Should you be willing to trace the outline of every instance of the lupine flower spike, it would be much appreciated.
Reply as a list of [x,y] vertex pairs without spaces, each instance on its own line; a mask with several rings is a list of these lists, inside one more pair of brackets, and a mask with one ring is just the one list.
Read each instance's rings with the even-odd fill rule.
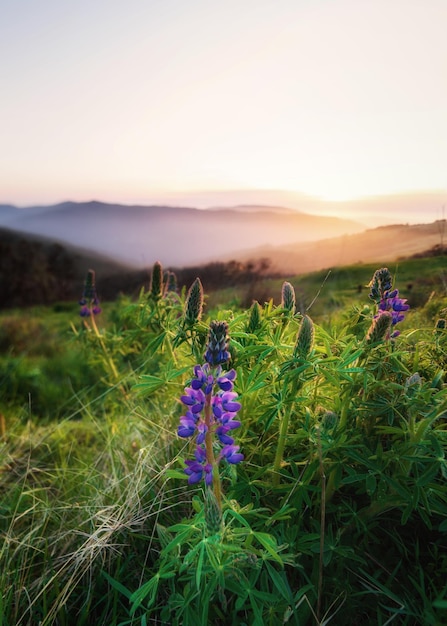
[[175,273],[171,271],[168,271],[167,274],[165,284],[165,292],[166,294],[171,293],[177,293],[177,278]]
[[181,417],[177,435],[184,438],[195,437],[196,446],[193,460],[186,460],[185,472],[188,476],[188,483],[194,484],[204,480],[207,486],[213,485],[215,497],[220,508],[221,496],[220,478],[218,468],[221,461],[225,461],[230,464],[237,464],[245,458],[235,443],[232,434],[241,424],[236,418],[241,406],[233,389],[236,373],[234,369],[223,371],[222,366],[230,357],[228,350],[228,326],[226,322],[213,321],[210,325],[208,340],[204,357],[205,363],[194,367],[194,376],[181,399],[187,410]]
[[281,297],[281,307],[288,313],[294,315],[296,306],[296,299],[295,292],[293,287],[290,282],[285,281],[282,286]]
[[154,263],[151,276],[150,293],[151,297],[155,300],[159,300],[162,296],[163,292],[163,272],[162,268],[161,263],[157,261]]
[[189,290],[186,298],[184,316],[185,323],[191,326],[201,319],[203,304],[203,289],[202,284],[199,278],[196,278]]
[[294,357],[299,358],[305,360],[311,352],[313,346],[314,340],[314,325],[311,319],[308,315],[304,315],[301,323],[296,342],[294,349]]
[[[373,342],[372,337],[377,337],[379,329],[377,327],[373,328],[374,324],[374,320],[376,320],[386,312],[391,314],[391,323],[388,327],[388,331],[380,338],[385,339],[395,339],[401,332],[397,330],[391,331],[389,326],[393,327],[404,319],[406,311],[410,308],[406,299],[400,298],[398,289],[392,290],[392,278],[388,268],[381,268],[375,272],[372,279],[369,284],[370,290],[369,296],[378,306],[378,311],[374,318],[373,323],[367,334],[367,340],[369,344]],[[389,323],[384,321],[379,326],[380,329]]]
[[380,314],[375,316],[367,333],[366,338],[366,344],[375,344],[378,342],[382,341],[389,335],[392,322],[392,314],[388,311],[384,311]]
[[79,302],[80,307],[80,317],[88,317],[92,315],[98,315],[101,311],[99,300],[96,293],[95,276],[95,271],[89,268],[86,278],[82,297]]

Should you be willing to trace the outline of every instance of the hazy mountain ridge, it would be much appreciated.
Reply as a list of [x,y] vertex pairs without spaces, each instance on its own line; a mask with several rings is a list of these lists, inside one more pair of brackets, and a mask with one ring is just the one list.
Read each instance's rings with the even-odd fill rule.
[[422,221],[431,222],[444,216],[443,211],[446,204],[447,189],[414,191],[377,195],[344,200],[329,200],[294,191],[274,189],[233,189],[195,192],[164,193],[151,196],[151,204],[160,203],[181,206],[193,206],[198,208],[240,206],[288,207],[290,209],[314,215],[334,216],[357,220],[365,224],[365,227],[373,228],[383,224],[393,224],[403,222],[416,223]]
[[21,232],[41,235],[67,244],[90,249],[135,267],[146,267],[158,259],[165,265],[183,266],[214,261],[227,254],[235,256],[241,251],[269,244],[281,245],[315,240],[344,233],[361,232],[366,226],[354,221],[331,217],[318,216],[286,209],[284,213],[261,206],[249,211],[240,210],[236,207],[210,211],[184,207],[109,204],[96,201],[82,203],[66,202],[56,205],[42,206],[11,210],[7,207],[0,206],[0,224]]

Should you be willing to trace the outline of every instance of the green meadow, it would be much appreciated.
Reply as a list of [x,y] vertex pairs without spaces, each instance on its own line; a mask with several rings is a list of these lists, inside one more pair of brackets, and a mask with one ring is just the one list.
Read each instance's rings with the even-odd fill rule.
[[[136,298],[121,294],[113,301],[101,302],[102,313],[93,315],[91,291],[84,294],[88,314],[80,317],[77,302],[0,311],[0,626],[115,626],[156,624],[174,626],[380,625],[442,626],[447,623],[447,328],[447,267],[444,256],[404,260],[389,265],[392,285],[377,280],[378,265],[356,265],[282,279],[263,279],[202,294],[200,282],[188,290],[168,290],[169,276],[156,267]],[[230,437],[243,459],[232,456],[225,437]],[[225,418],[214,407],[229,402]],[[208,372],[207,383],[196,382],[202,371]],[[220,354],[211,364],[204,354]],[[217,339],[210,331],[219,321]],[[392,301],[396,309],[379,309]]]

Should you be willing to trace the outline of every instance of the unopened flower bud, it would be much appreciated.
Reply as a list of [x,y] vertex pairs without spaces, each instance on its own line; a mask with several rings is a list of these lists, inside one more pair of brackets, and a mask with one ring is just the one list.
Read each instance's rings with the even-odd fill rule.
[[228,333],[228,324],[224,321],[212,321],[210,325],[206,352],[204,356],[205,360],[212,366],[217,366],[229,360],[230,356],[228,349],[228,344],[229,340]]
[[387,267],[376,270],[368,286],[370,287],[370,292],[369,297],[377,303],[384,298],[386,292],[390,290],[392,285],[392,277],[390,272]]
[[203,289],[202,284],[199,278],[196,278],[189,290],[186,299],[184,318],[187,324],[192,325],[201,319],[203,304]]
[[296,305],[296,299],[294,287],[289,282],[285,281],[282,286],[281,297],[281,307],[288,313],[294,314]]
[[161,298],[163,291],[163,272],[162,268],[161,263],[158,261],[154,263],[151,276],[150,293],[151,297],[155,300],[159,300]]
[[177,291],[177,278],[175,273],[171,271],[170,270],[167,274],[165,284],[166,293],[176,293]]
[[392,313],[389,311],[382,311],[379,315],[374,318],[368,331],[366,335],[366,342],[368,345],[377,343],[382,341],[388,337],[392,323]]
[[205,501],[204,505],[205,515],[206,528],[209,535],[213,535],[218,533],[221,529],[222,525],[222,512],[213,490],[209,489],[206,489],[205,494]]
[[294,350],[294,357],[297,358],[306,359],[310,353],[312,349],[314,340],[314,325],[311,319],[308,315],[304,315],[301,324],[298,334],[297,339]]

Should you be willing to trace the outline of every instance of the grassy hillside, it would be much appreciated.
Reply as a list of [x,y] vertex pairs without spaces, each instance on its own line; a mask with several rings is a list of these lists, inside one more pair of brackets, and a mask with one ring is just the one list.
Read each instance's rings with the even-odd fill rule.
[[[304,313],[312,303],[311,313],[317,320],[347,305],[357,304],[365,301],[365,296],[368,292],[367,285],[374,271],[377,267],[377,263],[363,264],[364,263],[326,269],[301,275],[286,275],[280,278],[265,278],[258,281],[229,289],[218,290],[209,295],[208,301],[210,306],[231,302],[248,307],[254,298],[261,303],[271,298],[278,304],[281,298],[281,286],[284,278],[292,283],[296,291],[298,308]],[[403,297],[407,298],[413,307],[423,306],[433,295],[444,296],[447,292],[447,257],[443,256],[402,259],[388,264]]]
[[316,242],[306,242],[293,245],[263,247],[238,256],[242,261],[249,258],[264,257],[270,259],[270,268],[274,271],[291,274],[302,274],[321,269],[361,263],[371,263],[380,264],[395,263],[399,258],[408,257],[432,248],[437,245],[444,243],[447,235],[446,228],[447,220],[439,220],[432,223],[415,225],[401,224],[380,227],[367,230],[361,233],[323,239]]
[[[325,272],[293,278],[281,303],[273,292],[248,309],[235,306],[235,291],[222,293],[218,308],[205,293],[205,310],[199,285],[188,297],[159,289],[156,281],[136,298],[123,296],[104,304],[101,315],[79,318],[77,305],[0,312],[0,622],[7,626],[140,626],[151,623],[169,626],[260,626],[281,624],[318,626],[397,623],[406,626],[447,623],[446,491],[447,330],[435,322],[446,314],[447,299],[443,282],[443,259],[412,259],[399,265],[393,277],[401,296],[426,290],[419,306],[406,311],[395,321],[388,307],[377,319],[379,297],[390,308],[385,278],[375,279],[379,296],[372,300],[366,287],[376,267],[345,267],[331,273],[322,287]],[[295,312],[294,295],[308,302],[318,296],[307,317]],[[279,280],[263,287],[280,289]]]

